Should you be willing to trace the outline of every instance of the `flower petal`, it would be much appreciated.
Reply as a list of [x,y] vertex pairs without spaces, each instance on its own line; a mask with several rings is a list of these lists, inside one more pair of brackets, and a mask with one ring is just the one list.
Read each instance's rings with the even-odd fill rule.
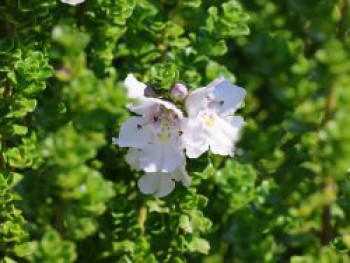
[[128,105],[127,106],[128,109],[133,112],[139,114],[143,116],[148,116],[157,111],[162,106],[167,109],[172,111],[176,114],[177,114],[179,118],[182,118],[183,116],[182,112],[173,103],[156,98],[152,98],[142,97],[133,103]]
[[165,143],[157,141],[153,141],[153,143],[147,145],[142,149],[140,159],[140,165],[141,169],[147,172],[170,172],[176,169],[180,164],[184,162],[184,154],[182,149],[179,144],[172,134],[172,137],[168,143]]
[[213,89],[214,88],[207,87],[203,87],[201,88],[200,88],[190,92],[185,102],[185,107],[189,117],[196,117],[200,111],[205,110],[208,106],[208,96],[212,93]]
[[245,124],[245,122],[243,118],[244,117],[238,116],[229,116],[225,117],[221,117],[225,120],[229,123],[230,123],[230,125],[237,128],[237,129],[241,129]]
[[128,74],[125,80],[124,79],[124,84],[126,88],[127,93],[127,97],[132,98],[140,98],[144,97],[144,92],[147,86],[143,83],[138,81],[133,75],[134,74]]
[[145,194],[153,194],[158,191],[160,184],[160,183],[159,179],[157,175],[153,173],[145,173],[138,181],[138,186],[141,192]]
[[120,130],[119,135],[117,142],[120,147],[126,147],[143,148],[152,139],[152,132],[147,126],[143,126],[144,121],[145,122],[144,118],[140,117],[131,117],[130,119],[123,124]]
[[74,5],[72,6],[77,5],[84,2],[86,0],[61,0],[61,2],[67,4],[72,5]]
[[140,151],[142,150],[134,148],[130,148],[125,158],[126,158],[126,162],[134,169],[138,170],[142,169],[140,167]]
[[134,102],[129,104],[125,107],[128,107],[126,108],[133,112],[139,114],[143,116],[148,116],[152,114],[150,113],[157,111],[158,107],[158,104],[157,104],[149,98],[139,98],[138,100]]
[[186,150],[186,155],[190,158],[197,158],[209,149],[205,132],[205,128],[203,122],[200,118],[189,118],[191,119],[186,119],[182,121],[182,127],[183,131],[182,138],[184,146]]
[[172,192],[175,187],[175,183],[172,179],[170,173],[145,173],[138,181],[138,186],[141,192],[145,194],[154,194],[158,197],[163,197],[168,195]]
[[173,191],[175,187],[175,183],[167,173],[159,173],[160,185],[160,186],[157,191],[156,194],[157,197],[164,197],[168,195]]
[[246,91],[242,88],[232,84],[231,82],[223,78],[219,78],[210,84],[210,86],[214,87],[213,94],[214,100],[218,102],[215,106],[216,112],[220,115],[224,115],[232,113],[238,109],[241,105],[243,100],[246,95]]
[[185,165],[183,165],[181,166],[172,172],[172,177],[176,182],[181,181],[182,183],[185,187],[189,187],[191,180],[185,168]]
[[235,142],[239,139],[239,133],[242,126],[237,125],[235,126],[232,124],[239,121],[240,120],[231,118],[232,123],[231,123],[220,117],[216,115],[214,118],[213,126],[209,129],[207,129],[208,133],[208,140],[210,147],[210,149],[213,153],[225,156],[229,155],[233,156],[234,146]]

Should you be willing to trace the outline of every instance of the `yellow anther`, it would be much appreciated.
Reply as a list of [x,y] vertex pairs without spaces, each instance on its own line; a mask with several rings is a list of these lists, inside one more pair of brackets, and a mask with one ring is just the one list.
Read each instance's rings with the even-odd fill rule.
[[161,142],[165,143],[169,141],[170,139],[170,134],[168,133],[160,133],[158,134],[157,135],[158,138]]
[[208,115],[204,117],[205,124],[210,127],[213,127],[215,123],[215,120],[213,116]]

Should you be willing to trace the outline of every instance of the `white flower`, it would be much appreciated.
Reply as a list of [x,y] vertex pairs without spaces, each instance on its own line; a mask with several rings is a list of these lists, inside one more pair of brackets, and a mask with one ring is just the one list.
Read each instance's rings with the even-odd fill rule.
[[72,5],[74,6],[84,2],[86,0],[61,0],[61,2],[67,4]]
[[189,187],[190,179],[185,169],[186,160],[185,151],[189,158],[196,158],[208,150],[220,155],[233,155],[235,144],[239,137],[239,132],[244,124],[243,117],[233,115],[240,106],[246,94],[245,90],[232,84],[224,78],[218,78],[207,86],[185,94],[182,98],[186,97],[185,106],[188,115],[185,119],[182,112],[173,103],[152,97],[155,93],[152,88],[146,95],[147,85],[138,81],[133,75],[129,74],[124,82],[126,88],[127,96],[134,101],[126,107],[138,116],[132,117],[120,126],[119,138],[113,138],[113,143],[129,149],[126,160],[132,168],[146,172],[138,181],[138,185],[142,193],[149,194],[154,194],[160,197],[166,196],[172,192],[177,181],[181,181],[184,186]]
[[121,126],[119,138],[113,141],[121,147],[130,147],[138,149],[140,157],[138,167],[145,172],[171,172],[181,165],[185,160],[184,149],[181,137],[181,121],[183,117],[182,112],[176,108],[176,106],[169,102],[154,98],[144,98],[139,99],[135,104],[129,105],[130,110],[141,115],[132,117]]
[[238,140],[240,131],[244,123],[243,118],[238,116],[233,116],[233,114],[241,105],[246,94],[245,90],[232,84],[227,80],[223,78],[218,78],[211,83],[206,87],[198,89],[190,93],[187,98],[185,104],[188,115],[188,119],[183,121],[183,138],[187,156],[191,158],[196,158],[205,152],[210,149],[213,153],[221,155],[233,155],[235,142]]
[[184,186],[187,187],[190,185],[190,179],[186,171],[184,166],[182,165],[175,170],[171,172],[167,173],[155,172],[157,173],[147,173],[142,176],[138,181],[138,185],[142,193],[147,194],[154,194],[159,197],[163,197],[169,195],[173,190],[175,186],[175,182],[181,181]]

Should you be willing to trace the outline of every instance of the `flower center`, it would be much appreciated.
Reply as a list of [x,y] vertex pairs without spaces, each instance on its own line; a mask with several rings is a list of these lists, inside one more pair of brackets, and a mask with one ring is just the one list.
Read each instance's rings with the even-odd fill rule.
[[212,127],[213,127],[215,123],[215,119],[213,115],[205,115],[204,117],[204,121],[207,126]]
[[170,139],[171,135],[168,133],[159,133],[158,132],[157,137],[162,143],[167,143]]

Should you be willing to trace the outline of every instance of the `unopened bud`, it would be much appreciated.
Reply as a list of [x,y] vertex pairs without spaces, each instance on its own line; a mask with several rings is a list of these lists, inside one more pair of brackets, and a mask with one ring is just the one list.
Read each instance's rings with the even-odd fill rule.
[[180,83],[177,83],[173,85],[170,92],[173,98],[176,99],[181,100],[186,98],[188,94],[188,90],[186,86],[185,85]]
[[148,84],[144,91],[144,96],[147,97],[156,97],[157,95],[157,94],[153,87],[149,85]]

